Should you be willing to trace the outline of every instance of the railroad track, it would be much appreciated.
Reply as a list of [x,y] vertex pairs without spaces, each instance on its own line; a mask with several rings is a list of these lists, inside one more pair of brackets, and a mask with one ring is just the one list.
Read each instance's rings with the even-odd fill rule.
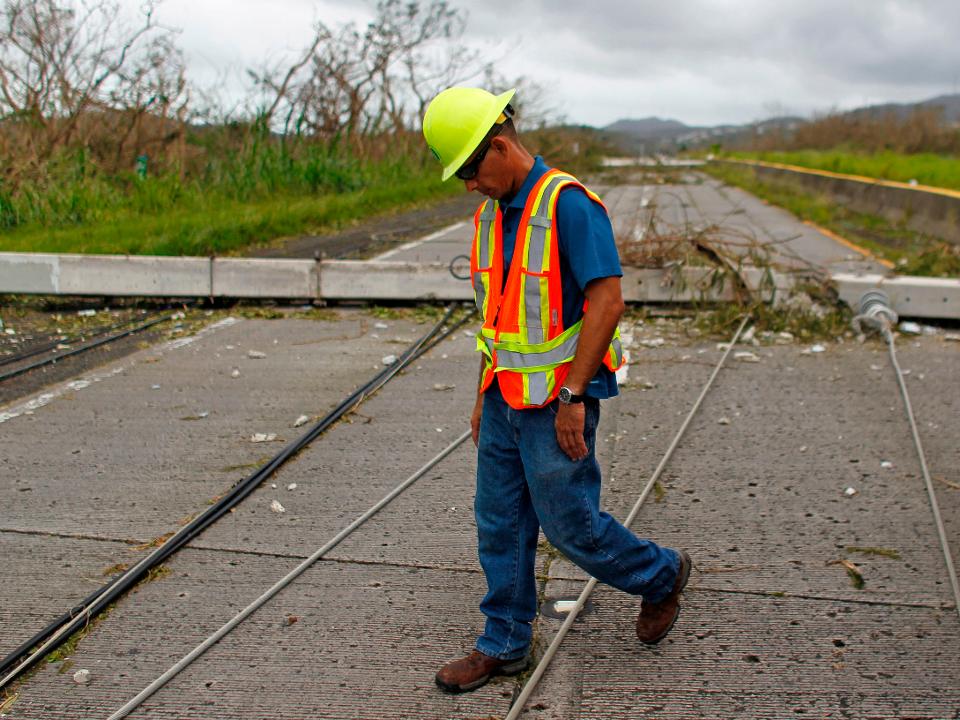
[[103,326],[72,336],[62,335],[51,341],[45,341],[13,354],[0,357],[0,383],[55,364],[98,348],[102,348],[132,335],[143,332],[162,323],[183,317],[182,311],[159,311],[145,316]]

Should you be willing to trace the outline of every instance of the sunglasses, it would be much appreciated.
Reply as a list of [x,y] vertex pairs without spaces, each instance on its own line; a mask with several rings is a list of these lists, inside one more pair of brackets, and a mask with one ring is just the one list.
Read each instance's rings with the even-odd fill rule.
[[491,140],[500,133],[507,119],[513,117],[514,113],[513,107],[508,104],[498,120],[486,137],[481,150],[474,155],[473,159],[463,165],[460,169],[455,172],[455,177],[464,181],[474,179],[479,172],[479,168],[491,146]]
[[491,146],[493,138],[500,133],[502,125],[496,125],[493,132],[489,136],[481,150],[474,155],[473,159],[456,171],[455,175],[458,179],[466,181],[475,178],[479,171],[479,168]]

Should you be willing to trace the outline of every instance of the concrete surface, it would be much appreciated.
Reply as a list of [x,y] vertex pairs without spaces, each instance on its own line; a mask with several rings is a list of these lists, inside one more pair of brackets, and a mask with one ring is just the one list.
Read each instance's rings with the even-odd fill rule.
[[[601,586],[592,614],[579,620],[526,712],[531,717],[779,717],[804,713],[818,717],[949,717],[960,705],[956,649],[960,633],[912,449],[882,346],[847,341],[810,356],[800,344],[754,348],[760,363],[730,362],[663,478],[663,497],[642,510],[634,530],[691,551],[697,566],[679,626],[660,648],[640,648],[631,634],[638,601]],[[139,557],[123,539],[142,540],[163,534],[251,469],[224,471],[280,449],[245,440],[254,431],[295,435],[289,426],[300,413],[320,414],[379,367],[379,358],[425,331],[425,326],[343,310],[335,321],[245,320],[220,326],[188,345],[146,350],[92,383],[3,422],[4,498],[0,541],[26,583],[3,585],[2,636],[19,639],[95,587],[109,566]],[[467,443],[131,716],[139,718],[485,718],[505,715],[516,681],[500,680],[475,693],[454,697],[437,692],[431,678],[439,664],[468,650],[481,623],[482,576],[477,565],[471,506],[474,457]],[[294,460],[221,522],[167,564],[170,574],[143,585],[82,640],[69,663],[47,665],[22,685],[8,715],[19,719],[105,717],[381,496],[441,450],[466,427],[477,363],[468,333],[460,332],[425,357]],[[609,470],[603,505],[619,518],[626,515],[720,355],[714,343],[682,341],[677,326],[650,323],[633,328],[634,341],[667,336],[663,348],[632,346],[633,361],[622,397],[606,404],[600,433],[602,462]],[[960,346],[931,335],[902,342],[900,358],[909,380],[951,538],[960,532],[959,451],[954,438]],[[545,549],[539,564],[545,597],[580,591],[582,573]],[[855,590],[838,559],[851,559],[863,573],[865,588]],[[538,651],[542,651],[560,621],[537,620]],[[853,546],[894,549],[899,559],[850,551]],[[71,673],[91,669],[91,684],[76,686]],[[282,516],[268,510],[272,498],[285,504]],[[247,358],[250,348],[268,353],[262,360]]]

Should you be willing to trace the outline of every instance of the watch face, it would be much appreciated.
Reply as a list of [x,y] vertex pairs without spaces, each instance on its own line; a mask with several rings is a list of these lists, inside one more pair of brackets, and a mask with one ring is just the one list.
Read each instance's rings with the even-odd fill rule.
[[566,387],[562,387],[559,392],[559,400],[565,403],[569,403],[572,396],[572,393],[570,389]]

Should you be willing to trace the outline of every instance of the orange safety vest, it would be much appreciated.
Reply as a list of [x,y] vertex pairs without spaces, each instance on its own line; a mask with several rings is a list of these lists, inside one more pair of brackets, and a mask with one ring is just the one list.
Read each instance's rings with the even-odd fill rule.
[[[560,191],[567,186],[579,187],[595,202],[604,207],[600,199],[569,174],[553,169],[545,173],[530,192],[517,229],[517,240],[505,287],[503,281],[502,215],[497,200],[484,201],[475,214],[475,234],[471,255],[471,278],[477,307],[483,316],[483,326],[477,337],[477,349],[487,358],[479,391],[486,391],[496,374],[504,400],[515,409],[541,407],[555,400],[565,380],[576,351],[582,319],[568,328],[564,328],[558,234],[553,223]],[[613,372],[624,363],[618,328],[602,361]]]

